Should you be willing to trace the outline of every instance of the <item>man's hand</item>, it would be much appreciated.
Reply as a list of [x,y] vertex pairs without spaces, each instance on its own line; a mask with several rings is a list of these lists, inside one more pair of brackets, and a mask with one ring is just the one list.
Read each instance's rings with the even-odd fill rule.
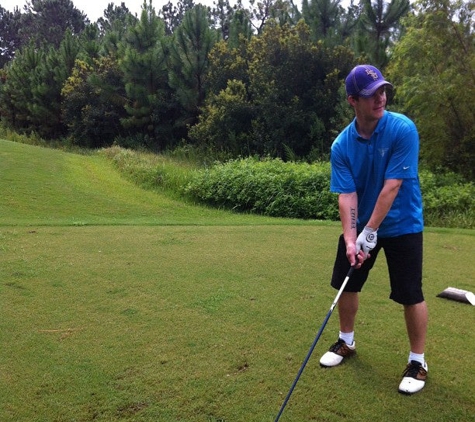
[[368,253],[376,246],[377,242],[377,229],[370,228],[367,225],[359,235],[356,241],[356,256],[361,251],[363,251],[365,260]]

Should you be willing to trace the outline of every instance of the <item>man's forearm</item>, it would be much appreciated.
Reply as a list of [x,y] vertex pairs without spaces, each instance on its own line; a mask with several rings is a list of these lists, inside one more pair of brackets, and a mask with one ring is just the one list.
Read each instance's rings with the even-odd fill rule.
[[369,220],[365,225],[373,229],[378,229],[384,219],[389,211],[399,191],[399,189],[403,181],[399,179],[390,179],[385,181],[385,183],[379,195],[373,211]]
[[358,200],[356,192],[348,194],[339,194],[339,206],[340,218],[342,225],[344,238],[346,243],[350,242],[353,243],[356,241],[357,233],[358,204]]

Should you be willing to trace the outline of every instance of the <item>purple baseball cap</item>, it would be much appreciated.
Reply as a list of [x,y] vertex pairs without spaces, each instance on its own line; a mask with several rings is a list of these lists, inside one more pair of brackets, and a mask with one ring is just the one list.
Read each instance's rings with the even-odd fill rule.
[[346,90],[347,96],[360,96],[366,98],[372,97],[378,88],[384,85],[392,86],[392,84],[385,80],[380,71],[375,67],[371,65],[358,65],[352,69],[346,79]]

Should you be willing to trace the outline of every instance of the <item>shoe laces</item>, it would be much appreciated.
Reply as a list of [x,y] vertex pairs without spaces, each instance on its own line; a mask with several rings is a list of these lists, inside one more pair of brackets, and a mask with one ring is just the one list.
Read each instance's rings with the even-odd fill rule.
[[415,361],[411,361],[407,366],[403,373],[403,377],[406,377],[417,378],[420,373],[424,374],[425,370],[420,362]]
[[343,340],[339,338],[337,342],[333,344],[330,348],[330,351],[335,353],[341,348],[345,346],[346,346],[346,342]]

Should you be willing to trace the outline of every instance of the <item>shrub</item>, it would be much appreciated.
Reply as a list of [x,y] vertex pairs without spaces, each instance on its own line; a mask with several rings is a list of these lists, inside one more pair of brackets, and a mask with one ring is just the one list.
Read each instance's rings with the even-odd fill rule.
[[475,185],[470,182],[464,182],[462,177],[452,172],[442,172],[433,173],[425,170],[420,172],[421,186],[424,204],[424,209],[426,224],[432,226],[475,228]]
[[199,170],[194,173],[189,184],[185,187],[184,192],[193,198],[211,205],[277,217],[299,218],[306,219],[323,219],[334,220],[338,219],[338,208],[336,196],[329,191],[330,168],[329,163],[318,163],[314,164],[283,162],[279,159],[270,159],[260,160],[253,158],[246,158],[217,164],[209,169]]
[[[102,150],[102,154],[111,159],[120,172],[130,180],[147,189],[161,189],[177,195],[214,206],[270,216],[306,219],[339,220],[337,196],[330,192],[330,162],[307,163],[285,162],[279,159],[264,159],[248,158],[217,163],[208,168],[197,169],[203,158],[193,150],[183,149],[167,155],[159,155],[129,150],[115,146]],[[457,174],[440,171],[435,173],[422,169],[420,177],[424,206],[425,222],[427,226],[470,228],[475,228],[475,187],[473,183],[467,183]]]

